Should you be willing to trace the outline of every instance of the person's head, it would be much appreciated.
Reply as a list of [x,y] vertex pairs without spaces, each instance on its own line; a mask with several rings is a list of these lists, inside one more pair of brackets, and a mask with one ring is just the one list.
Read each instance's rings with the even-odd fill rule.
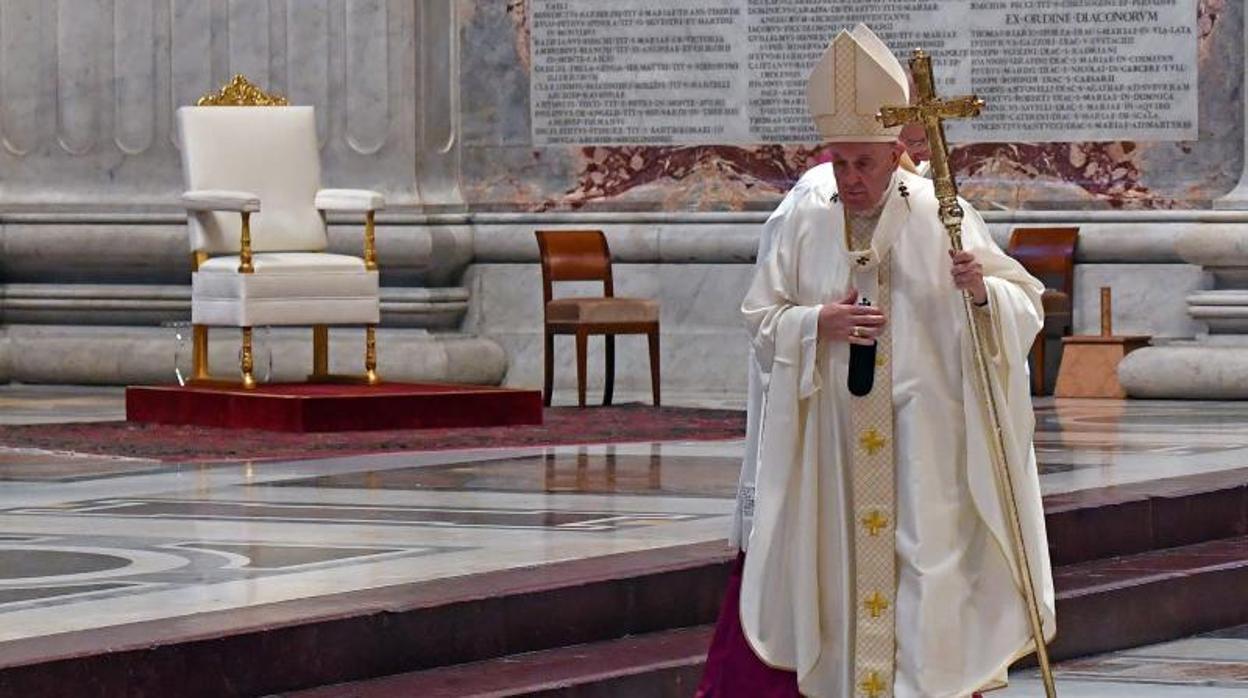
[[906,105],[909,99],[905,70],[891,51],[867,26],[859,24],[851,31],[841,31],[828,47],[812,70],[807,85],[807,102],[817,131],[823,142],[828,144],[828,159],[833,162],[841,198],[849,210],[871,209],[880,201],[899,162],[903,149],[898,140],[901,127],[884,125],[876,116],[883,107]]
[[899,141],[886,142],[835,142],[830,144],[828,150],[829,159],[832,164],[840,198],[847,211],[870,211],[880,203],[890,185],[892,176],[899,163],[904,147]]
[[899,139],[912,161],[916,164],[931,160],[931,152],[925,128],[921,123],[913,122],[903,126],[899,135]]

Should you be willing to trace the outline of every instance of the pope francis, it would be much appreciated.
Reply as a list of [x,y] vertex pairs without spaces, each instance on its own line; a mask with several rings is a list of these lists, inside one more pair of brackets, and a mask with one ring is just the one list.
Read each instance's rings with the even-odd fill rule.
[[759,415],[742,474],[732,540],[743,550],[727,594],[698,696],[772,696],[962,698],[1003,683],[1008,665],[1034,648],[988,442],[988,419],[973,385],[970,339],[960,294],[971,293],[979,332],[987,338],[1010,468],[1046,638],[1055,632],[1054,598],[1033,447],[1026,353],[1042,322],[1041,285],[995,245],[979,215],[965,202],[964,253],[950,252],[931,181],[898,167],[905,146],[873,117],[882,106],[908,104],[907,77],[896,57],[863,25],[835,38],[810,76],[807,99],[819,133],[829,145],[831,161],[805,174],[766,224],[772,239],[742,306],[758,371]]

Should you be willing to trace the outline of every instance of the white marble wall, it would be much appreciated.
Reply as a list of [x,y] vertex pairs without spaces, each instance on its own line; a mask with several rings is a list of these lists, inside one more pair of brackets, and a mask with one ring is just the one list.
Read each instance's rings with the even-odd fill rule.
[[[604,227],[618,262],[619,292],[658,298],[663,305],[663,376],[667,391],[743,391],[745,346],[736,309],[749,277],[763,213],[690,211],[638,213],[526,212],[526,178],[546,181],[527,136],[526,79],[511,44],[514,26],[503,0],[0,0],[0,380],[144,381],[146,366],[163,361],[171,344],[157,324],[185,313],[187,273],[185,234],[177,204],[181,178],[173,115],[239,71],[260,85],[317,108],[325,185],[382,189],[391,203],[378,234],[389,326],[382,358],[407,367],[399,375],[499,380],[506,364],[508,384],[541,385],[540,288],[532,230],[552,226]],[[1115,287],[1118,329],[1175,338],[1197,333],[1180,296],[1208,285],[1199,271],[1174,255],[1173,242],[1184,229],[1218,219],[1214,212],[988,212],[1002,242],[1014,225],[1082,225],[1075,322],[1079,331],[1095,331],[1097,286]],[[649,388],[644,341],[624,339],[618,346],[620,388],[643,393]],[[343,222],[332,231],[334,249],[359,249],[359,225]],[[560,385],[573,384],[570,341],[560,344]],[[428,330],[451,333],[464,317],[463,333],[430,346]],[[114,366],[98,357],[101,346],[134,360]],[[505,169],[506,178],[472,163],[474,158]],[[591,374],[600,382],[601,360],[594,355]],[[557,169],[560,191],[573,173]],[[1239,213],[1220,222],[1246,223],[1248,214]],[[494,340],[471,344],[476,333]]]
[[175,203],[180,181],[173,113],[241,72],[266,89],[286,94],[295,103],[316,106],[326,183],[383,189],[394,206],[455,202],[457,195],[455,132],[458,87],[450,70],[457,51],[449,0],[6,0],[0,6],[0,177],[5,183],[0,199],[5,207],[87,204],[94,210]]
[[1113,329],[1117,335],[1146,335],[1166,339],[1191,338],[1205,331],[1204,327],[1189,315],[1187,299],[1190,294],[1209,287],[1211,280],[1199,266],[1188,264],[1085,264],[1076,266],[1074,321],[1075,334],[1100,334],[1100,288],[1108,287],[1112,289]]
[[[166,379],[173,334],[157,325],[189,318],[188,244],[179,199],[182,181],[174,113],[241,73],[265,89],[316,109],[324,186],[371,188],[385,192],[389,206],[377,233],[383,276],[383,360],[391,377],[452,378],[496,383],[507,363],[498,345],[455,333],[470,301],[459,280],[471,257],[471,229],[431,227],[403,212],[460,208],[458,37],[456,0],[0,0],[0,380],[106,382]],[[336,251],[359,254],[362,232],[359,220],[334,219],[330,246]],[[303,341],[292,340],[280,370],[293,375],[303,372]],[[229,355],[237,350],[226,342],[218,349]]]
[[[744,391],[747,338],[739,314],[740,301],[751,277],[751,265],[697,264],[617,264],[613,271],[617,296],[659,299],[661,306],[660,364],[664,389],[682,393],[735,393]],[[542,290],[540,269],[534,264],[481,264],[471,267],[469,284],[474,300],[468,326],[487,335],[507,349],[509,360],[506,382],[510,385],[536,387],[542,385]],[[648,346],[644,335],[618,338],[616,342],[616,386],[623,392],[649,394]],[[556,387],[575,387],[575,349],[571,336],[556,338]],[[590,338],[589,385],[597,391],[603,382],[602,338]],[[601,294],[601,285],[558,284],[556,295]]]

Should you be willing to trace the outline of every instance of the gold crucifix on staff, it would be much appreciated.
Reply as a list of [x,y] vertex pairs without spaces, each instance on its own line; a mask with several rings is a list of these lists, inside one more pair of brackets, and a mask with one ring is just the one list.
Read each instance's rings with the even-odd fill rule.
[[961,250],[961,226],[963,211],[957,201],[957,189],[949,163],[947,140],[944,131],[944,119],[979,117],[985,103],[974,95],[943,99],[937,97],[931,57],[922,49],[916,49],[909,63],[911,72],[919,99],[914,106],[883,107],[877,117],[886,128],[911,123],[924,124],[931,152],[931,164],[936,195],[939,202],[941,219],[957,249]]
[[[936,93],[931,56],[921,49],[915,49],[909,63],[918,96],[917,103],[911,106],[884,106],[877,117],[884,126],[889,128],[909,123],[920,123],[924,125],[929,142],[935,193],[939,204],[939,215],[956,253],[963,250],[961,231],[963,211],[958,201],[957,188],[949,165],[948,146],[944,131],[944,119],[978,117],[985,103],[973,95],[942,100]],[[987,349],[975,318],[970,292],[963,292],[963,304],[974,358],[976,387],[990,424],[990,450],[999,489],[1003,494],[1014,557],[1019,567],[1016,571],[1027,612],[1047,698],[1056,698],[1056,690],[1045,643],[1039,603],[1031,573],[1013,479],[1006,457],[1006,450],[996,393],[992,388]]]

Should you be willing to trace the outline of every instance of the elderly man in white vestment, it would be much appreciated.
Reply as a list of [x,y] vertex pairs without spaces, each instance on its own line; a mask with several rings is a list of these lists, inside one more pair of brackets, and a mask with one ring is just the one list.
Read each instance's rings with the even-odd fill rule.
[[[756,470],[756,461],[761,412],[763,385],[762,373],[752,347],[747,351],[747,447],[742,470],[743,482],[747,482],[752,487]],[[808,179],[827,179],[831,164],[827,162],[806,171],[765,223],[760,234],[756,258],[759,264],[768,258],[777,231],[787,219],[794,201],[802,195],[809,183]],[[905,155],[902,159],[901,167],[914,174],[931,179],[930,147],[922,124],[912,123],[901,128],[899,139],[905,149]],[[733,527],[734,538],[742,530],[739,520]],[[747,499],[752,500],[752,496],[738,500],[740,505]],[[739,507],[736,516],[740,517],[742,513]],[[733,545],[739,545],[739,540],[734,540]]]
[[[999,487],[989,452],[987,417],[971,380],[971,350],[961,294],[971,293],[980,331],[986,336],[1017,503],[1046,637],[1054,633],[1054,599],[1033,449],[1026,352],[1042,323],[1041,285],[995,246],[979,216],[965,202],[964,253],[951,253],[930,181],[897,167],[904,148],[895,129],[884,129],[873,117],[880,107],[909,101],[904,69],[873,33],[862,25],[837,37],[812,74],[807,94],[819,132],[831,144],[832,162],[806,173],[768,223],[775,238],[742,305],[760,373],[763,402],[757,441],[757,474],[744,472],[733,538],[745,552],[739,570],[739,603],[731,586],[699,696],[778,695],[961,698],[1001,684],[1010,663],[1034,649]],[[724,669],[742,657],[730,648],[734,628],[759,664],[757,672]],[[853,359],[856,376],[867,366],[869,390],[850,393],[851,347],[874,348],[874,357]]]

